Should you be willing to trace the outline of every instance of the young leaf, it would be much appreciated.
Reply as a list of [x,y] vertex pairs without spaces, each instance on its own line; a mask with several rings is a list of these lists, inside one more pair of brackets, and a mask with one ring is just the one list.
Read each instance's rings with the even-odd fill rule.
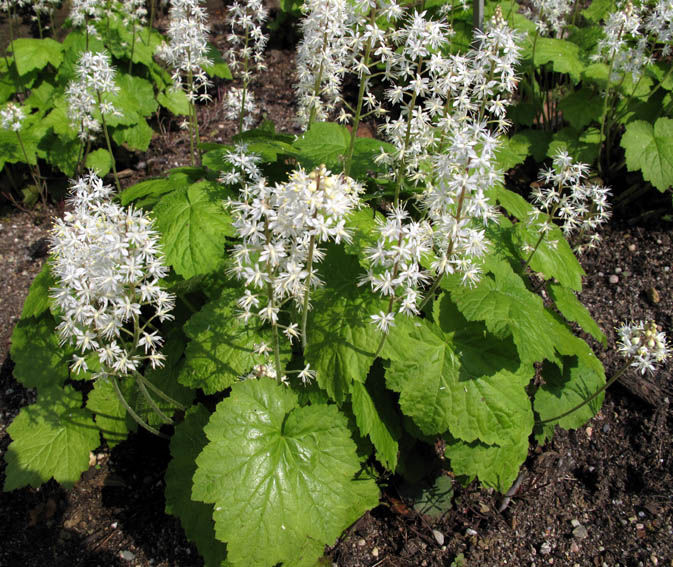
[[578,46],[568,41],[561,39],[538,37],[537,40],[534,55],[534,62],[535,66],[541,66],[551,61],[554,71],[561,73],[568,73],[574,83],[578,83],[582,72],[585,66],[580,57],[580,51]]
[[546,156],[549,143],[551,139],[551,133],[543,130],[526,129],[519,132],[515,135],[518,141],[517,144],[521,145],[527,142],[530,149],[530,155],[538,162],[543,161]]
[[[571,356],[563,357],[562,371],[554,364],[545,363],[542,374],[544,379],[544,384],[536,391],[534,399],[534,408],[541,420],[550,419],[560,415],[578,405],[584,400],[590,397],[605,384],[605,376],[603,368],[600,362],[591,352],[577,356]],[[544,424],[536,437],[541,442],[553,434],[554,427],[558,425],[565,429],[572,429],[580,427],[595,415],[601,407],[604,397],[602,392],[596,399],[557,421]]]
[[208,442],[203,430],[208,422],[210,414],[203,405],[199,405],[192,408],[186,413],[184,421],[177,425],[170,444],[172,459],[167,468],[165,475],[166,512],[179,518],[188,539],[194,542],[203,558],[206,567],[221,567],[226,556],[226,546],[216,539],[213,518],[213,506],[192,500],[192,479],[197,468],[195,460]]
[[119,126],[112,128],[111,135],[114,141],[119,145],[126,145],[129,149],[134,150],[147,151],[154,132],[145,119],[138,115],[135,115],[134,124],[130,126]]
[[362,435],[368,435],[376,450],[377,459],[390,471],[395,471],[397,464],[398,440],[401,435],[400,423],[392,410],[394,402],[387,391],[380,385],[368,380],[368,383],[372,389],[371,393],[367,386],[357,381],[353,382],[351,387],[352,397],[352,408],[359,429]]
[[227,64],[225,59],[222,56],[218,48],[211,44],[209,44],[207,57],[213,64],[203,68],[204,70],[209,76],[225,79],[232,79],[232,75]]
[[89,153],[86,160],[86,167],[91,170],[92,170],[100,177],[104,177],[111,170],[112,164],[112,157],[107,149],[100,148]]
[[207,274],[220,268],[224,258],[224,248],[225,236],[233,236],[230,218],[221,203],[230,193],[216,183],[203,181],[165,195],[155,207],[154,212],[158,227],[163,235],[164,252],[168,261],[179,275],[188,278],[200,274]]
[[365,382],[381,337],[370,320],[370,315],[385,308],[385,302],[365,288],[356,286],[360,270],[355,256],[346,255],[340,247],[332,247],[319,271],[327,285],[312,292],[312,308],[308,316],[307,334],[309,338],[308,348],[304,354],[306,359],[316,371],[318,384],[336,401],[343,401],[353,381]]
[[[202,309],[191,317],[185,327],[185,332],[192,340],[187,345],[185,363],[178,378],[179,383],[195,389],[200,388],[208,395],[223,391],[230,386],[239,378],[247,374],[254,366],[263,362],[263,358],[255,352],[255,346],[264,342],[270,345],[274,343],[270,327],[259,329],[253,325],[242,322],[238,317],[236,302],[242,293],[240,289],[225,288],[219,298],[204,305]],[[285,365],[291,356],[284,340],[281,363]]]
[[332,544],[345,528],[364,512],[378,503],[378,490],[373,480],[354,480],[360,468],[355,445],[350,436],[346,419],[334,405],[317,404],[300,408],[295,393],[266,379],[258,381],[250,380],[233,385],[231,396],[220,403],[205,429],[209,442],[197,459],[192,498],[215,504],[214,520],[216,536],[226,542],[230,562],[251,567],[267,567],[281,562],[290,567],[312,567],[322,554],[325,545]]
[[69,364],[71,356],[71,351],[60,347],[55,328],[56,322],[49,312],[42,314],[39,318],[31,317],[20,320],[15,327],[11,339],[10,355],[15,363],[14,377],[26,387],[34,387],[39,388],[56,386],[62,384],[69,376]]
[[147,207],[151,207],[157,203],[162,196],[183,187],[187,187],[188,184],[181,185],[173,182],[167,178],[158,178],[156,179],[147,179],[123,190],[120,196],[122,205],[126,206],[135,201],[135,206],[143,208]]
[[476,477],[485,485],[504,493],[510,488],[518,476],[520,467],[526,459],[528,452],[528,433],[503,445],[487,445],[477,441],[469,443],[453,438],[449,435],[445,436],[446,443],[445,456],[450,459],[452,471],[458,475],[464,475],[470,478]]
[[50,38],[39,39],[27,38],[20,38],[13,41],[12,46],[14,52],[15,64],[19,75],[25,75],[31,71],[43,69],[47,64],[51,63],[54,68],[58,68],[63,59],[63,48],[62,44]]
[[588,7],[581,12],[582,16],[592,23],[599,23],[610,11],[614,9],[614,0],[592,0]]
[[548,288],[550,295],[556,306],[566,319],[577,323],[588,333],[605,346],[608,343],[606,337],[589,312],[579,300],[573,291],[563,286],[556,284],[550,284]]
[[604,101],[601,97],[594,93],[592,89],[584,87],[565,96],[559,103],[559,107],[563,114],[563,118],[574,128],[578,130],[594,121],[599,121],[602,113]]
[[133,125],[143,117],[152,115],[157,108],[158,104],[154,96],[154,89],[152,83],[140,77],[121,72],[114,82],[120,88],[117,95],[113,100],[115,107],[121,114],[121,116],[110,115],[110,117],[106,119],[111,126],[122,125]]
[[157,96],[157,102],[162,106],[170,111],[174,115],[189,115],[189,101],[184,91],[169,88],[164,91],[159,93]]
[[89,454],[100,444],[99,433],[93,422],[90,412],[82,407],[82,394],[68,386],[64,388],[56,387],[40,390],[37,402],[22,409],[7,430],[12,439],[4,459],[7,463],[4,490],[8,491],[28,485],[37,487],[53,478],[67,489],[71,488],[89,466]]
[[500,143],[496,151],[496,160],[498,167],[505,171],[514,167],[519,164],[524,162],[527,157],[531,154],[531,140],[519,134],[516,134],[510,138],[504,137]]
[[673,184],[673,119],[667,118],[659,118],[653,126],[646,122],[640,120],[629,123],[621,140],[621,146],[625,149],[627,167],[629,171],[641,170],[644,179],[652,183],[659,191],[663,192]]
[[20,319],[26,319],[32,317],[37,317],[49,309],[50,305],[50,299],[49,294],[50,288],[55,286],[56,282],[51,273],[49,266],[49,262],[45,262],[40,272],[33,281],[30,287],[28,294],[24,303]]
[[525,387],[533,374],[531,365],[521,364],[511,341],[504,341],[486,333],[482,324],[468,324],[445,295],[441,301],[440,322],[441,328],[428,322],[400,318],[390,332],[383,355],[392,360],[386,374],[387,386],[400,393],[400,405],[404,413],[413,419],[424,434],[429,435],[450,431],[456,437],[468,442],[479,440],[488,444],[505,444],[520,435],[521,429],[532,430],[533,418]]
[[595,127],[591,127],[581,131],[571,127],[566,127],[553,134],[553,138],[548,147],[547,154],[548,157],[554,157],[561,150],[566,151],[577,161],[585,163],[592,163],[596,160],[598,156],[601,138],[599,129]]
[[324,163],[328,168],[340,168],[340,159],[347,152],[350,142],[350,133],[345,127],[335,123],[318,122],[313,124],[305,134],[294,143],[294,147],[299,153],[297,158],[306,169],[312,169]]

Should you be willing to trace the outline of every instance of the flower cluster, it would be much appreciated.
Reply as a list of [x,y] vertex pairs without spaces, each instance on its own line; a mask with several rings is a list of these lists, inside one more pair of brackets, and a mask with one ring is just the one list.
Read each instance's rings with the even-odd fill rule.
[[552,34],[561,35],[566,25],[568,18],[574,8],[574,3],[568,0],[533,0],[531,8],[523,10],[525,15],[535,22],[539,34],[543,36],[551,36]]
[[631,0],[627,0],[625,4],[607,17],[603,28],[604,37],[599,40],[597,47],[597,53],[592,56],[593,60],[607,62],[610,66],[612,73],[610,80],[614,81],[619,80],[620,73],[632,73],[635,80],[641,75],[645,66],[651,62],[651,56],[647,53],[648,39],[641,29],[643,21],[640,6],[632,4]]
[[305,16],[300,23],[302,38],[298,46],[296,59],[298,82],[295,86],[298,97],[298,110],[297,119],[300,126],[305,127],[313,120],[326,120],[329,113],[335,109],[341,95],[341,84],[343,76],[346,71],[345,62],[349,53],[349,27],[354,19],[354,11],[351,3],[346,0],[306,0],[302,8]]
[[235,76],[239,76],[246,84],[251,78],[251,66],[258,71],[266,70],[263,54],[269,37],[263,33],[262,28],[268,16],[267,10],[263,5],[262,0],[235,0],[233,4],[227,8],[227,22],[230,27],[230,34],[226,37],[230,46],[226,53],[230,69]]
[[249,152],[247,144],[241,143],[237,143],[232,150],[225,152],[222,159],[228,168],[220,177],[220,182],[226,185],[246,185],[260,181],[262,175],[258,165],[261,161],[261,157],[256,154]]
[[13,103],[8,103],[0,112],[0,124],[3,129],[17,132],[21,130],[22,123],[25,118],[25,114],[23,108]]
[[147,21],[147,11],[144,0],[122,0],[122,14],[124,25],[133,27],[146,25]]
[[209,31],[207,23],[207,13],[204,7],[200,5],[200,0],[170,0],[170,20],[167,35],[169,39],[168,43],[164,42],[157,49],[157,56],[173,68],[172,78],[176,89],[183,89],[192,102],[199,98],[206,100],[210,97],[206,92],[199,93],[202,89],[206,89],[211,83],[204,69],[213,63],[208,58],[208,47],[207,38]]
[[432,229],[427,222],[410,221],[408,212],[401,207],[393,207],[388,213],[385,220],[378,219],[380,236],[376,245],[365,249],[365,256],[370,265],[366,275],[362,278],[360,285],[369,283],[373,290],[389,298],[389,309],[370,316],[372,320],[382,332],[387,332],[394,323],[394,310],[407,315],[418,314],[418,303],[421,297],[419,289],[431,279],[429,273],[420,267],[421,258],[431,250],[432,242]]
[[670,356],[670,350],[666,340],[665,333],[659,332],[655,321],[645,322],[641,321],[623,325],[617,329],[619,337],[618,350],[627,360],[631,361],[631,365],[644,375],[646,371],[653,375],[656,364],[664,362]]
[[242,124],[243,130],[249,129],[254,124],[256,115],[258,110],[255,101],[254,93],[247,88],[229,87],[223,101],[224,115],[227,119],[239,121],[242,117]]
[[50,292],[62,320],[57,328],[62,343],[74,343],[83,356],[74,356],[73,371],[88,370],[89,354],[96,353],[101,369],[95,376],[134,374],[147,361],[153,368],[162,366],[165,357],[159,351],[163,341],[152,323],[157,320],[161,322],[171,319],[175,298],[159,286],[159,280],[167,274],[159,244],[159,235],[153,228],[152,221],[141,211],[122,207],[110,201],[113,190],[94,174],[90,173],[73,184],[69,203],[73,209],[56,221],[51,237],[51,270],[58,283]]
[[119,115],[109,98],[118,92],[119,88],[115,83],[115,69],[111,65],[109,56],[106,52],[96,53],[88,51],[82,54],[76,68],[77,79],[70,82],[66,90],[66,96],[68,104],[68,117],[73,125],[79,132],[79,136],[83,140],[95,139],[96,135],[102,128],[97,115]]
[[[277,324],[280,308],[289,300],[295,300],[298,310],[308,309],[307,292],[321,283],[314,269],[314,263],[320,261],[324,254],[317,245],[329,241],[339,242],[350,238],[345,228],[346,217],[359,205],[359,195],[364,189],[350,178],[332,174],[323,166],[310,173],[301,170],[293,171],[288,182],[270,187],[263,178],[243,189],[242,200],[228,202],[234,217],[233,224],[243,241],[233,249],[233,264],[231,271],[238,279],[243,280],[248,288],[239,303],[244,321],[255,316],[263,321]],[[289,339],[299,335],[295,324],[284,330]]]
[[78,27],[85,26],[87,34],[93,37],[99,37],[95,25],[103,16],[103,3],[99,0],[71,0],[70,18],[73,26]]
[[528,224],[536,226],[538,231],[543,234],[548,233],[554,226],[554,221],[560,222],[562,231],[567,237],[579,231],[582,238],[588,237],[588,242],[580,242],[576,250],[580,252],[588,248],[593,248],[600,239],[600,235],[595,232],[610,216],[610,205],[608,201],[610,189],[598,184],[584,182],[589,171],[589,165],[581,163],[574,163],[571,157],[564,151],[561,150],[554,156],[552,166],[539,172],[539,184],[533,189],[532,198],[536,207],[529,214]]

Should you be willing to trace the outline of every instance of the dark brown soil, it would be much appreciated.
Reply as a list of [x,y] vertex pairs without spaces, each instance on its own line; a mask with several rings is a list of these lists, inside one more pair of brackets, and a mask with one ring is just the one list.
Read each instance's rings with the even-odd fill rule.
[[[474,483],[464,487],[456,482],[454,506],[438,521],[418,515],[399,494],[395,479],[391,479],[380,505],[357,521],[327,553],[328,562],[340,567],[528,566],[607,567],[673,566],[673,421],[670,410],[673,382],[670,362],[652,378],[628,375],[607,392],[604,407],[594,419],[576,432],[561,431],[544,446],[533,446],[521,472],[518,488],[508,501]],[[91,467],[69,493],[52,481],[37,489],[27,488],[0,495],[0,567],[85,567],[92,566],[185,567],[202,565],[194,547],[186,541],[178,520],[164,514],[163,473],[170,458],[167,443],[141,431],[111,451],[104,445],[91,456]],[[615,326],[630,320],[653,319],[670,334],[673,327],[673,242],[667,222],[649,219],[646,224],[631,226],[624,215],[604,229],[602,246],[581,259],[587,273],[581,298],[608,337],[608,349],[593,344],[609,375],[621,365],[614,348]],[[11,442],[5,430],[20,409],[35,397],[14,380],[8,342],[29,286],[44,261],[48,222],[37,223],[29,214],[8,209],[0,221],[0,361],[5,361],[0,371],[0,457]],[[278,45],[268,51],[269,72],[253,87],[266,117],[275,122],[278,130],[293,131],[292,51]],[[130,156],[124,184],[128,185],[148,175],[158,175],[170,167],[187,164],[187,140],[175,126],[166,121],[147,155]],[[225,120],[218,100],[201,109],[200,120],[204,141],[229,141],[236,126]],[[225,29],[215,26],[215,38],[221,42]],[[228,86],[222,83],[217,92],[220,99]]]

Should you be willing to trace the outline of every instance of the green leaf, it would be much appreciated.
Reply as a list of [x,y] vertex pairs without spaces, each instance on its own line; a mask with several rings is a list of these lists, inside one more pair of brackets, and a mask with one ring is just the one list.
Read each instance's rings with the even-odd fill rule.
[[496,151],[496,162],[498,167],[505,171],[514,167],[519,164],[523,163],[531,152],[531,141],[527,137],[516,134],[509,138],[503,137]]
[[299,153],[297,158],[306,169],[312,169],[324,163],[329,168],[341,168],[340,160],[347,151],[350,143],[350,133],[345,127],[335,123],[318,122],[313,124],[305,134],[294,143],[294,147]]
[[547,152],[547,157],[554,157],[561,150],[566,151],[577,161],[590,164],[594,163],[598,156],[600,144],[600,130],[594,126],[582,131],[579,131],[571,127],[566,127],[555,133],[552,140],[549,145]]
[[453,506],[453,481],[449,476],[441,475],[435,479],[431,485],[408,485],[404,484],[400,488],[401,495],[405,498],[413,501],[413,508],[420,514],[428,516],[434,519],[438,519],[445,515]]
[[673,90],[673,74],[670,69],[670,63],[667,64],[661,61],[658,61],[646,68],[646,72],[652,75],[658,81],[662,88],[668,91]]
[[220,567],[226,556],[226,546],[215,538],[212,505],[194,501],[191,497],[193,476],[197,469],[196,459],[206,445],[207,439],[203,430],[208,422],[210,414],[203,405],[199,405],[188,410],[183,422],[176,426],[170,445],[172,459],[167,468],[165,475],[165,483],[166,513],[179,517],[188,540],[194,542],[203,558],[206,567]]
[[136,184],[123,190],[120,196],[122,205],[126,206],[133,202],[139,208],[151,207],[157,203],[163,195],[174,191],[178,189],[188,187],[189,183],[183,183],[173,182],[168,178],[159,178],[155,179],[149,179]]
[[56,281],[53,277],[50,270],[49,262],[45,262],[40,272],[33,281],[23,306],[20,318],[25,319],[39,316],[49,309],[50,305],[50,300],[49,293],[50,289],[56,285]]
[[640,120],[629,123],[621,140],[621,146],[625,149],[627,167],[629,171],[641,170],[644,179],[652,183],[659,191],[664,192],[673,184],[673,120],[669,118],[659,118],[653,126],[646,122]]
[[609,67],[603,63],[594,63],[585,67],[582,73],[582,81],[585,82],[585,81],[596,84],[601,90],[605,90],[608,85]]
[[499,204],[511,215],[515,216],[518,220],[524,220],[528,218],[528,214],[534,207],[520,195],[501,186],[497,188],[495,195]]
[[21,75],[25,75],[31,71],[43,69],[47,64],[51,64],[54,68],[58,68],[63,59],[63,48],[62,44],[50,38],[39,39],[27,38],[21,38],[13,41],[12,46],[14,54],[14,59],[17,71]]
[[[524,282],[511,268],[507,262],[489,256],[487,267],[493,275],[484,275],[480,283],[475,288],[470,289],[458,284],[449,286],[449,290],[461,313],[470,321],[484,321],[488,330],[501,339],[511,335],[523,362],[533,362],[545,359],[555,360],[555,346],[553,338],[539,331],[545,321],[545,313],[541,297],[527,290]],[[451,282],[445,278],[444,282]]]
[[[554,278],[563,285],[576,291],[582,291],[582,277],[585,273],[560,229],[554,228],[546,234],[531,259],[529,265],[533,271],[541,273],[548,278]],[[535,226],[531,227],[524,222],[520,222],[516,226],[514,232],[514,240],[521,251],[524,245],[535,246],[539,239],[540,234]],[[526,260],[531,254],[527,252],[523,254]]]
[[453,474],[468,476],[470,478],[478,477],[481,483],[504,493],[510,488],[518,476],[520,467],[527,457],[529,444],[527,435],[511,441],[503,445],[488,445],[478,442],[469,443],[453,438],[449,435],[445,437],[446,442],[445,456],[450,459]]
[[[119,399],[112,382],[108,380],[96,380],[92,391],[88,394],[86,406],[88,410],[95,414],[94,421],[111,449],[127,438],[128,434],[135,427],[129,422],[134,421],[128,415],[127,411]],[[120,387],[128,402],[132,392],[129,380],[121,382]]]
[[12,439],[5,456],[6,464],[4,490],[8,491],[28,485],[37,487],[53,478],[65,488],[70,489],[89,466],[89,454],[100,444],[99,433],[92,420],[90,412],[82,407],[82,394],[67,386],[63,389],[56,387],[40,390],[36,403],[23,408],[7,430]]
[[202,67],[209,76],[227,79],[232,79],[232,75],[226,61],[221,55],[219,50],[214,45],[209,43],[207,57],[212,63],[212,65]]
[[582,16],[592,23],[598,23],[611,11],[615,9],[615,4],[614,0],[592,0],[588,7],[581,12]]
[[137,115],[133,126],[118,126],[111,129],[111,135],[114,141],[119,145],[125,145],[131,150],[147,151],[154,132],[145,119]]
[[307,334],[309,340],[308,347],[304,354],[305,358],[316,370],[318,384],[336,401],[343,401],[353,381],[365,382],[377,348],[382,336],[371,323],[370,315],[384,309],[386,304],[383,300],[375,296],[367,289],[356,285],[360,270],[356,258],[345,254],[340,247],[331,247],[326,260],[320,267],[319,274],[327,284],[311,293],[312,308],[308,315]]
[[359,429],[363,436],[368,435],[376,450],[377,459],[390,471],[395,471],[397,464],[398,442],[401,435],[401,430],[399,421],[392,410],[394,402],[382,384],[368,379],[369,389],[366,385],[356,381],[352,382],[352,409]]
[[574,129],[579,130],[592,122],[600,120],[604,102],[602,98],[589,88],[584,87],[578,90],[573,91],[562,99],[559,103],[559,107],[563,114],[564,119],[568,121]]
[[383,220],[383,215],[377,211],[368,207],[364,207],[352,213],[351,213],[347,220],[347,227],[351,235],[351,242],[345,243],[344,247],[346,252],[357,257],[361,266],[367,268],[370,264],[365,257],[364,252],[365,248],[376,246],[380,233],[380,226],[376,219]]
[[541,66],[551,61],[554,71],[561,73],[568,73],[574,83],[578,83],[582,72],[585,66],[580,57],[580,50],[578,46],[566,40],[542,37],[538,37],[535,48],[534,57],[534,62],[535,66]]
[[230,561],[235,565],[267,567],[281,562],[290,567],[311,567],[323,553],[324,546],[333,543],[345,528],[364,512],[378,504],[378,489],[372,480],[354,480],[360,469],[355,444],[350,437],[346,419],[335,406],[319,404],[299,408],[296,393],[263,378],[259,381],[250,380],[233,385],[231,396],[220,403],[205,429],[209,442],[198,458],[192,493],[194,499],[215,504],[214,516],[216,536],[226,542]]
[[514,136],[517,138],[517,143],[520,147],[527,142],[530,154],[538,162],[543,161],[546,156],[549,143],[551,139],[551,133],[543,130],[526,129],[519,132]]
[[203,181],[167,194],[159,202],[154,209],[157,225],[163,237],[164,252],[169,263],[174,269],[176,273],[186,278],[213,272],[221,268],[224,260],[224,249],[225,237],[234,235],[230,218],[223,206],[223,201],[231,193],[214,182]]
[[170,111],[174,115],[189,115],[189,101],[183,90],[169,89],[163,92],[160,92],[157,96],[157,102],[162,106]]
[[70,176],[74,175],[76,165],[80,154],[81,144],[78,138],[74,134],[68,135],[60,135],[50,134],[41,141],[40,146],[40,150],[44,151],[46,161],[56,167],[66,175]]
[[91,170],[95,171],[98,176],[102,178],[109,173],[112,167],[112,157],[108,150],[100,148],[89,153],[86,160],[86,167]]
[[42,314],[39,318],[31,317],[20,320],[15,327],[11,339],[10,355],[15,363],[14,377],[26,387],[30,388],[35,387],[39,388],[57,386],[63,383],[69,376],[69,363],[72,355],[71,351],[60,347],[55,329],[56,323],[53,317],[48,312]]
[[54,85],[44,79],[39,86],[31,89],[29,97],[25,101],[25,106],[29,108],[45,109],[51,107],[54,95]]
[[152,115],[158,107],[158,103],[155,99],[153,86],[151,82],[139,77],[125,73],[121,73],[117,77],[115,82],[119,89],[117,96],[112,100],[117,110],[123,115],[120,117],[110,116],[107,120],[109,125],[113,126],[120,125],[133,125],[138,119],[138,117],[144,117]]
[[[534,399],[534,409],[539,416],[540,420],[552,419],[570,410],[592,396],[597,391],[605,385],[605,373],[599,360],[590,352],[577,356],[563,357],[562,372],[556,365],[545,363],[542,373],[544,384],[536,391]],[[590,419],[600,410],[604,397],[602,393],[591,402],[561,419],[541,426],[536,437],[540,441],[550,437],[553,433],[554,426],[558,425],[565,429],[572,429],[580,427]]]
[[[233,384],[236,380],[250,372],[253,366],[264,362],[264,358],[255,352],[255,345],[262,343],[273,344],[271,328],[259,328],[239,320],[236,301],[243,294],[240,288],[225,288],[219,298],[204,305],[202,309],[191,317],[185,327],[186,335],[193,340],[187,344],[185,364],[178,378],[180,383],[195,389],[200,388],[207,394],[213,394],[224,390]],[[285,345],[281,353],[281,361],[283,365],[289,361],[290,355]]]
[[396,149],[391,144],[371,138],[357,137],[354,143],[353,153],[350,176],[356,179],[365,180],[371,177],[370,172],[384,171],[386,169],[374,162],[376,156],[380,155],[382,150],[389,154],[393,153]]
[[556,284],[551,284],[548,288],[550,295],[556,306],[567,320],[578,323],[582,329],[588,333],[605,346],[607,345],[607,338],[594,320],[589,312],[579,300],[573,291],[563,286]]
[[400,405],[404,414],[412,418],[424,434],[431,435],[450,430],[454,436],[468,442],[479,440],[488,444],[504,444],[517,437],[522,429],[532,430],[533,418],[525,387],[533,374],[531,365],[522,365],[510,340],[500,340],[486,332],[482,324],[467,324],[445,294],[441,301],[440,322],[441,328],[424,320],[400,318],[390,332],[383,354],[392,361],[385,375],[388,387],[400,393]]

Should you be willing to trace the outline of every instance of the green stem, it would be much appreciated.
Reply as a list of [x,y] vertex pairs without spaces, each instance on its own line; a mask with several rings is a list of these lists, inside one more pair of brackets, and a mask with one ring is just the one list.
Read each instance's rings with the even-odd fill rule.
[[[611,97],[611,84],[610,84],[616,58],[616,51],[611,58],[608,72],[606,93],[603,102],[603,109],[601,119],[601,126],[599,144],[599,149],[597,161],[599,172],[602,176],[603,172],[602,160],[603,154],[603,148],[605,140],[605,131],[609,105],[609,101]],[[624,25],[623,23],[618,34],[618,40],[621,39]]]
[[[244,60],[243,78],[243,90],[241,100],[241,104],[239,114],[239,134],[243,132],[243,127],[245,108],[245,104],[247,96],[248,82],[248,78],[249,58],[246,56]],[[249,41],[249,35],[246,27],[244,46],[243,52],[247,54],[247,49]]]
[[136,39],[136,29],[135,20],[132,26],[133,31],[132,32],[132,41],[130,57],[129,62],[128,73],[131,74],[132,72],[133,59]]
[[116,376],[111,376],[117,397],[129,414],[139,426],[153,434],[165,439],[168,439],[168,437],[142,420],[139,416],[128,403],[121,390]]
[[603,392],[619,378],[624,373],[631,363],[631,359],[629,359],[621,369],[603,386],[597,390],[594,394],[571,409],[555,417],[539,421],[535,423],[541,425],[559,420],[573,413],[592,401]]
[[115,182],[118,192],[121,193],[121,187],[116,168],[116,162],[114,154],[112,148],[108,130],[104,114],[102,111],[102,100],[101,96],[100,91],[96,91],[98,99],[99,109],[101,112],[101,119],[103,127],[104,135],[106,141],[107,147],[111,157],[111,164],[113,172]]
[[524,272],[528,266],[533,256],[537,250],[544,239],[546,233],[542,231],[534,247],[529,256],[525,262],[523,268]]
[[164,413],[158,406],[149,393],[143,381],[139,379],[137,374],[136,378],[136,382],[144,397],[152,409],[165,423],[170,425],[174,424],[173,420]]
[[44,205],[46,206],[46,187],[43,183],[38,161],[36,156],[35,170],[30,164],[27,153],[21,137],[18,130],[16,131],[16,135],[21,148],[25,159],[27,164],[29,164],[32,176],[37,188],[40,193],[41,199]]
[[151,32],[153,24],[155,17],[155,12],[156,0],[151,0],[150,5],[150,18],[148,22],[147,38],[147,42],[146,42],[149,47],[150,44],[150,40]]
[[138,374],[139,379],[150,389],[157,395],[170,404],[182,411],[186,411],[186,407],[176,400],[169,396],[139,373]]
[[[307,260],[307,264],[308,270],[306,291],[305,291],[302,309],[302,325],[301,329],[302,337],[302,346],[305,353],[308,347],[307,332],[307,323],[309,307],[309,300],[312,271],[313,258],[315,245],[315,235],[312,235],[310,239],[309,248],[309,252]],[[318,177],[317,184],[319,189],[320,177]]]

